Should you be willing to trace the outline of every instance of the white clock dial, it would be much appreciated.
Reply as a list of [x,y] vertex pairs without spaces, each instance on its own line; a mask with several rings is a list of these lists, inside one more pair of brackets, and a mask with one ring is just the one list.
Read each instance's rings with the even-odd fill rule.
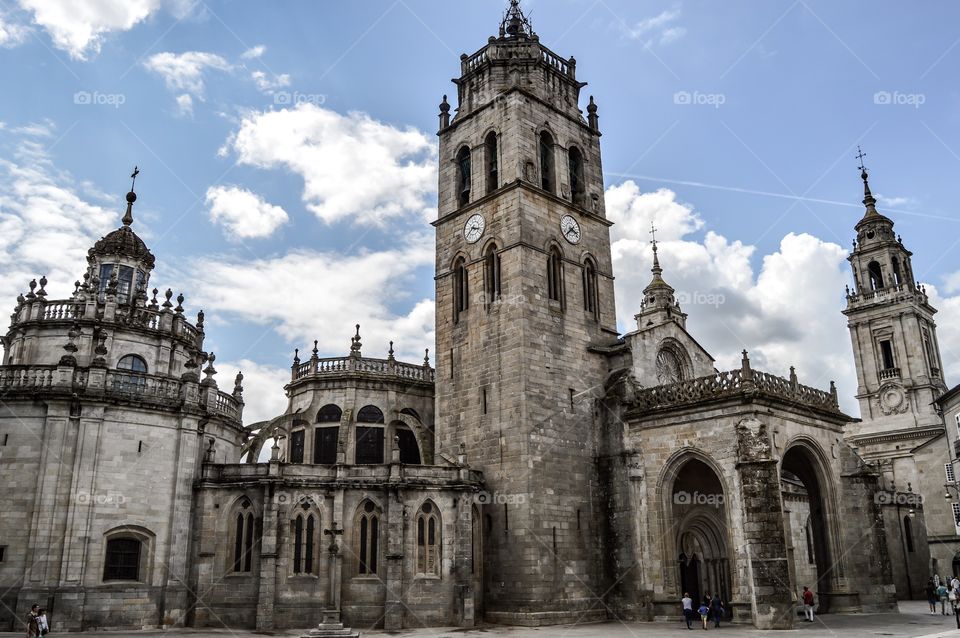
[[561,218],[560,223],[561,232],[567,241],[572,244],[578,244],[581,239],[581,229],[579,224],[571,215],[566,215]]
[[483,235],[485,228],[485,218],[480,214],[473,214],[467,221],[464,227],[464,236],[467,242],[474,243],[478,241]]

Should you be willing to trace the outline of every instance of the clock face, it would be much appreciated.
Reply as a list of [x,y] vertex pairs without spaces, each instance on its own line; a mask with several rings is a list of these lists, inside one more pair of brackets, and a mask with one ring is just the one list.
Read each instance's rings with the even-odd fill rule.
[[579,244],[581,237],[581,229],[579,224],[573,217],[566,215],[561,218],[560,223],[561,232],[567,241],[572,244]]
[[464,227],[464,236],[467,242],[474,243],[478,241],[483,235],[485,228],[485,218],[480,214],[473,214],[467,221]]

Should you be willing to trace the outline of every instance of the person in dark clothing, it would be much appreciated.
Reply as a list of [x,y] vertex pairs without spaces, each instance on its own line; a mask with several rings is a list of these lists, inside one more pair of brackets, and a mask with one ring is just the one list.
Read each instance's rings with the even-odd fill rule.
[[710,608],[714,621],[714,627],[720,627],[720,622],[723,616],[724,610],[723,605],[718,593],[716,592],[710,602]]

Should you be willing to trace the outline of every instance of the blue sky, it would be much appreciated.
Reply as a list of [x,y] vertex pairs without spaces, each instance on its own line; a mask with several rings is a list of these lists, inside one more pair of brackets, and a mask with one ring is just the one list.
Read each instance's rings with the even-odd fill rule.
[[[432,342],[433,261],[429,220],[434,205],[437,105],[459,71],[459,54],[478,50],[497,29],[505,1],[491,0],[443,4],[423,0],[273,3],[142,0],[10,0],[0,3],[0,83],[6,87],[0,109],[0,232],[0,292],[10,305],[32,276],[49,275],[53,291],[66,294],[83,268],[83,248],[119,223],[132,165],[139,164],[137,226],[159,260],[152,284],[185,291],[190,309],[207,311],[209,344],[228,370],[244,366],[260,417],[283,407],[281,384],[294,349],[319,338],[324,355],[345,354],[355,321],[364,324],[365,352],[378,355],[392,337],[403,356],[417,361]],[[652,218],[663,230],[666,276],[689,301],[690,328],[728,369],[745,346],[773,373],[796,363],[802,378],[821,387],[836,378],[853,411],[849,342],[840,310],[852,229],[862,212],[855,146],[863,146],[874,192],[914,253],[915,272],[935,292],[949,382],[960,378],[960,266],[956,257],[960,223],[951,192],[960,163],[959,6],[951,2],[855,4],[819,1],[639,2],[624,0],[526,0],[524,4],[543,43],[562,56],[576,55],[579,75],[600,106],[604,166],[611,210],[621,329],[628,329],[649,269],[646,231]]]

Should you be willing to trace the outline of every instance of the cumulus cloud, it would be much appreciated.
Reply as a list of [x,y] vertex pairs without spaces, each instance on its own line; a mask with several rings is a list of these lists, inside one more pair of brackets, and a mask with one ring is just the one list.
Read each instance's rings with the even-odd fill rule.
[[23,43],[31,33],[29,27],[10,20],[8,15],[4,12],[0,11],[0,48],[11,48]]
[[682,38],[686,33],[686,29],[676,24],[682,14],[678,8],[663,11],[657,15],[639,21],[632,25],[622,25],[623,35],[629,39],[643,42],[645,46],[651,46],[655,44],[666,45]]
[[308,209],[327,224],[347,220],[363,225],[383,226],[398,218],[414,216],[420,221],[433,215],[437,174],[435,142],[426,134],[413,128],[399,128],[375,120],[366,114],[354,112],[345,115],[308,103],[302,103],[293,108],[248,114],[221,150],[222,155],[235,154],[238,163],[265,169],[283,168],[299,175],[304,181],[303,201]]
[[279,227],[288,221],[288,215],[281,207],[270,204],[258,195],[240,187],[234,186],[213,186],[206,191],[206,202],[211,220],[216,224],[222,224],[229,238],[236,239],[260,238],[269,236]]
[[183,53],[177,54],[170,52],[163,52],[152,55],[142,63],[145,68],[161,76],[170,91],[189,94],[199,99],[203,98],[205,88],[204,77],[207,70],[228,71],[232,68],[230,64],[224,57],[212,53],[196,51],[188,51]]
[[305,350],[317,338],[321,350],[331,356],[347,355],[355,323],[361,323],[365,354],[385,357],[390,339],[395,341],[398,355],[415,361],[422,360],[423,348],[432,348],[434,339],[434,303],[432,299],[413,299],[408,293],[417,269],[432,265],[434,257],[432,238],[416,237],[402,248],[354,255],[306,250],[293,250],[280,256],[255,260],[236,258],[201,258],[194,268],[219,285],[200,287],[191,299],[214,315],[229,321],[238,320],[260,325],[266,330],[274,330],[288,342]]
[[257,59],[261,57],[265,53],[266,49],[265,45],[257,45],[245,51],[241,55],[241,59]]
[[290,74],[269,75],[262,71],[252,71],[251,76],[259,91],[269,94],[277,89],[289,86],[291,82]]
[[[161,0],[20,0],[21,7],[32,13],[34,22],[48,32],[56,48],[66,51],[73,59],[84,60],[91,54],[96,55],[100,50],[104,37],[109,33],[129,30],[155,12],[165,3]],[[175,10],[184,8],[182,3],[166,2]]]
[[176,102],[179,115],[192,116],[193,112],[193,97],[189,94],[182,94],[176,97]]

